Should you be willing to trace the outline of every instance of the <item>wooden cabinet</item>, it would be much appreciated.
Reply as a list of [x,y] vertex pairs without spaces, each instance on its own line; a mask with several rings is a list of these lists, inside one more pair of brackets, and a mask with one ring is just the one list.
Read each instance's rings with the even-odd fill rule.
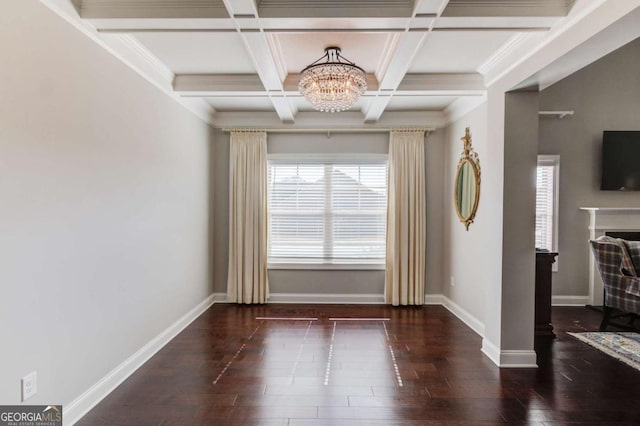
[[558,254],[554,252],[536,251],[536,265],[535,288],[535,337],[541,336],[554,338],[555,336],[551,322],[551,308],[552,286],[552,266]]

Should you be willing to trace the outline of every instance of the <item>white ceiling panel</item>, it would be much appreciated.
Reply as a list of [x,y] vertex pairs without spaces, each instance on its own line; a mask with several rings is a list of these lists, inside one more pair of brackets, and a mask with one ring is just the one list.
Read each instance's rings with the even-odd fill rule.
[[476,32],[466,31],[464,32],[451,32],[433,33],[428,36],[409,69],[409,73],[420,73],[473,72],[513,36],[513,32]]
[[[356,19],[340,17],[336,18],[261,18],[261,24],[266,31],[287,30],[299,30],[305,32],[311,31],[342,30],[348,30],[350,31],[361,30],[365,31],[375,29],[376,31],[389,30],[403,30],[410,21],[410,18],[362,18]],[[425,25],[431,23],[433,19],[422,18],[416,22]]]
[[175,73],[182,74],[207,73],[256,73],[253,65],[239,36],[235,33],[139,33],[135,34],[139,41],[144,45],[159,59]]
[[456,98],[454,97],[428,96],[394,96],[389,103],[386,110],[391,111],[404,111],[427,110],[434,110],[441,111],[451,104]]
[[321,33],[309,33],[279,34],[274,37],[279,43],[285,59],[287,72],[292,73],[297,73],[323,55],[325,47],[334,46],[340,47],[343,56],[368,72],[375,72],[378,66],[385,46],[391,35],[387,33],[343,33],[323,32]]
[[210,104],[216,111],[270,111],[274,109],[270,99],[266,96],[258,97],[233,97],[211,97],[205,98],[206,102]]

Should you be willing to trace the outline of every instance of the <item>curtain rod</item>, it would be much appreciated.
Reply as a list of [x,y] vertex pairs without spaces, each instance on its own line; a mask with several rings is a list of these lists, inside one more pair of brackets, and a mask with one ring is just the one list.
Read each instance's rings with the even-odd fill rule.
[[259,132],[282,133],[351,133],[361,133],[365,132],[380,133],[386,133],[392,131],[401,131],[410,132],[412,131],[429,133],[436,130],[436,128],[426,127],[417,127],[415,128],[298,128],[300,129],[292,128],[222,128],[222,132]]

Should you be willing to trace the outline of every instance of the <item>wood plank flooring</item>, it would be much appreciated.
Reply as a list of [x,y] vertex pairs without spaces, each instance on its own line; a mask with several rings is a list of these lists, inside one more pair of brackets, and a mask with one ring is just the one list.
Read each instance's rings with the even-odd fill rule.
[[[216,304],[194,322],[81,420],[80,425],[276,425],[298,426],[353,425],[568,424],[620,425],[640,424],[640,372],[567,335],[566,331],[597,330],[601,314],[582,308],[554,308],[553,321],[557,337],[551,344],[537,344],[539,369],[499,369],[480,352],[481,338],[441,306],[394,308],[388,306],[298,305],[237,306]],[[333,318],[368,318],[360,321],[337,320]],[[269,317],[295,318],[299,320],[265,319]]]

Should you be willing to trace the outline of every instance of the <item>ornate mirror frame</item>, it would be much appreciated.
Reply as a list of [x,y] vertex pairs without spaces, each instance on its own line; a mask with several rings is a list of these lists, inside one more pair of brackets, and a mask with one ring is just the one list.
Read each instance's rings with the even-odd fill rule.
[[[467,231],[469,230],[469,226],[474,220],[478,208],[480,193],[480,185],[481,179],[480,162],[477,154],[472,148],[470,129],[468,126],[465,130],[465,134],[461,139],[464,144],[463,150],[457,167],[453,194],[455,207],[459,220],[464,224]],[[473,172],[473,182],[470,183],[474,186],[473,202],[467,212],[462,212],[459,200],[465,195],[459,193],[459,180],[463,172],[463,167],[468,163]],[[463,187],[460,191],[464,191]]]

